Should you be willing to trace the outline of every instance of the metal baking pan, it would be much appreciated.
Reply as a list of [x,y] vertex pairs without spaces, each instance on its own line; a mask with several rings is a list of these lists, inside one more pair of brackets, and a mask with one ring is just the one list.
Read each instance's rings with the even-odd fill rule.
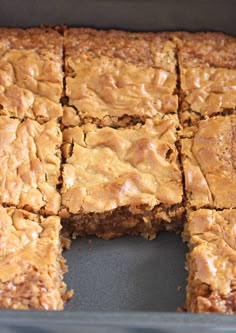
[[[79,239],[73,242],[71,250],[64,253],[69,265],[69,272],[65,277],[68,287],[75,289],[75,295],[67,304],[64,312],[18,311],[0,310],[0,332],[7,333],[17,332],[22,333],[35,332],[39,333],[82,332],[91,333],[112,332],[116,333],[141,332],[145,333],[158,332],[236,332],[236,317],[232,316],[210,315],[197,315],[182,313],[176,313],[176,309],[183,306],[185,298],[185,290],[187,273],[184,268],[185,256],[188,247],[182,243],[181,237],[171,233],[162,233],[153,241],[147,241],[140,237],[124,237],[110,241],[93,238]],[[230,34],[236,34],[236,0],[181,0],[177,1],[171,0],[55,0],[0,0],[0,26],[25,27],[37,26],[42,24],[95,27],[108,29],[115,28],[137,31],[185,30],[192,31],[223,31]]]

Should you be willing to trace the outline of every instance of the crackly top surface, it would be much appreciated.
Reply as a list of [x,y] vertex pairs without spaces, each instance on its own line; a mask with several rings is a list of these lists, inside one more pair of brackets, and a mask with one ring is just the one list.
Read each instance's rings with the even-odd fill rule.
[[33,211],[41,211],[47,214],[57,214],[60,204],[60,196],[56,189],[60,172],[60,147],[62,140],[62,136],[58,124],[52,120],[42,125],[35,121],[28,119],[22,122],[17,119],[13,119],[6,116],[0,116],[0,163],[1,167],[0,172],[0,203],[11,205]]
[[175,33],[178,49],[178,57],[180,72],[180,79],[181,89],[183,93],[182,97],[184,102],[181,106],[180,119],[183,126],[187,128],[190,124],[196,127],[200,118],[205,118],[224,112],[235,112],[236,108],[236,38],[222,33]]
[[179,62],[181,67],[187,68],[188,67],[192,68],[200,67],[204,68],[209,67],[215,68],[236,69],[236,37],[231,36],[221,33],[192,33],[179,32],[174,33],[177,44],[179,49],[178,54]]
[[[177,113],[178,99],[175,93],[177,82],[176,73],[175,46],[165,35],[149,33],[131,33],[119,31],[99,31],[91,29],[67,29],[65,33],[65,48],[66,94],[69,98],[69,105],[76,108],[79,116],[77,126],[80,122],[95,121],[104,125],[116,125],[123,116],[144,121],[148,118],[156,116],[162,118],[165,113]],[[64,115],[63,122],[67,127],[71,125],[70,120],[75,112],[72,108],[70,113]]]
[[236,110],[236,70],[219,68],[188,68],[186,69],[182,69],[181,74],[181,87],[184,92],[185,96],[184,100],[186,104],[182,105],[182,111],[189,110],[189,118],[191,118],[193,111],[203,117],[208,117],[218,113],[221,113],[225,111]]
[[185,232],[188,234],[191,250],[189,259],[194,262],[195,272],[194,279],[210,286],[211,290],[216,291],[222,295],[227,295],[234,288],[236,276],[236,245],[235,241],[236,231],[236,209],[219,211],[205,209],[201,209],[189,214]]
[[175,146],[176,136],[176,120],[171,118],[161,121],[154,121],[148,120],[145,125],[131,128],[117,130],[107,127],[99,129],[92,125],[81,127],[76,127],[64,130],[63,135],[64,144],[63,152],[66,159],[66,163],[63,168],[62,206],[72,213],[83,212],[102,212],[112,210],[119,207],[128,205],[133,212],[138,206],[148,210],[160,203],[170,205],[182,202],[182,178],[178,163],[177,150]]
[[1,291],[0,296],[0,307],[16,309],[40,309],[51,310],[62,309],[63,303],[61,296],[64,286],[61,280],[62,271],[60,265],[60,241],[59,237],[60,225],[60,221],[59,217],[53,216],[46,218],[41,217],[23,210],[19,210],[12,208],[4,208],[0,205],[0,287]]
[[12,208],[5,208],[0,205],[0,258],[5,257],[26,247],[32,242],[42,237],[49,236],[51,235],[54,238],[58,240],[59,231],[60,227],[59,218],[53,217],[43,218],[42,216],[34,214],[24,210]]
[[62,56],[62,44],[63,38],[59,33],[51,29],[42,29],[38,28],[32,29],[14,29],[0,28],[0,114],[12,116],[21,119],[27,117],[38,120],[42,122],[46,121],[50,118],[57,118],[62,116],[62,108],[59,102],[62,95],[63,87]]
[[123,31],[113,30],[106,31],[100,30],[81,28],[70,28],[65,31],[65,48],[66,56],[74,58],[86,54],[95,57],[105,56],[111,58],[118,58],[126,63],[131,63],[148,67],[157,67],[172,73],[175,73],[176,62],[175,55],[175,44],[171,42],[168,35],[160,33],[132,33]]
[[212,118],[200,122],[198,130],[195,134],[194,138],[182,140],[182,156],[185,178],[185,182],[186,190],[190,206],[199,207],[236,208],[236,116],[220,117]]
[[[66,93],[69,98],[69,104],[73,106],[78,110],[81,121],[85,118],[99,120],[106,124],[117,122],[119,118],[126,116],[143,120],[157,116],[161,118],[168,113],[177,113],[178,103],[178,99],[174,92],[176,85],[176,75],[163,70],[149,67],[138,66],[134,64],[126,63],[118,58],[110,58],[103,56],[99,58],[92,58],[89,56],[82,56],[75,59],[68,57],[66,60],[66,67],[69,72],[66,78]],[[66,114],[63,119],[64,125],[71,125]],[[72,114],[75,109],[71,109]]]

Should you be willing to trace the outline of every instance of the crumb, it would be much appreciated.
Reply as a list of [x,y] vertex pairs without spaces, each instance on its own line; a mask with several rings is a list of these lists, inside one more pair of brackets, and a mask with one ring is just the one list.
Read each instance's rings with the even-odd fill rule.
[[178,292],[182,290],[182,286],[178,285],[177,288],[177,290]]
[[92,245],[92,240],[90,238],[88,241],[89,246],[90,245]]
[[74,290],[72,289],[68,291],[63,295],[63,300],[66,301],[67,301],[73,297],[74,295]]
[[72,242],[71,239],[70,239],[66,236],[65,235],[61,235],[61,245],[63,249],[69,250]]
[[177,314],[178,313],[182,313],[185,312],[183,308],[179,307],[176,309]]

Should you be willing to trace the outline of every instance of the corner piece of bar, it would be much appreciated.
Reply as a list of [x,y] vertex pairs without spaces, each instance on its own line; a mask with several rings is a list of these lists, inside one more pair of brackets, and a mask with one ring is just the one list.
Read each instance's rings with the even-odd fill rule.
[[229,208],[236,208],[236,116],[232,116],[209,118],[211,119],[199,121],[199,127],[192,138],[187,138],[182,140],[182,160],[185,178],[185,186],[189,207],[196,208],[202,208],[204,207],[220,209]]
[[106,238],[111,238],[126,234],[141,234],[153,238],[159,230],[181,230],[183,213],[182,198],[183,193],[182,184],[182,177],[178,160],[178,152],[175,145],[176,141],[176,119],[171,117],[164,120],[147,120],[145,125],[136,125],[135,127],[114,129],[110,127],[98,128],[94,125],[88,124],[84,126],[65,129],[63,133],[63,153],[66,161],[63,166],[62,203],[61,216],[64,220],[67,228],[73,230],[75,234],[81,235],[92,234]]
[[189,212],[185,229],[185,234],[189,240],[190,252],[187,256],[187,265],[189,273],[187,289],[187,300],[186,304],[188,312],[203,313],[211,313],[232,314],[236,314],[236,248],[235,244],[236,222],[236,209],[219,211],[206,209],[201,209],[197,211]]
[[61,254],[61,248],[59,232],[61,228],[59,217],[53,216],[46,218],[30,213],[26,211],[13,208],[4,208],[0,205],[0,304],[0,308],[11,309],[62,310],[66,295],[66,286],[63,280],[63,275],[66,270],[65,262]]
[[220,114],[225,115],[236,114],[236,92],[235,88],[236,80],[236,38],[222,33],[176,33],[177,39],[177,44],[179,49],[178,54],[180,73],[180,79],[182,94],[182,98],[180,112],[180,120],[183,127],[196,127],[200,119],[205,119]]
[[56,31],[52,29],[37,28],[31,29],[0,28],[0,115],[5,115],[20,119],[29,118],[37,120],[41,123],[53,118],[57,119],[62,117],[62,107],[60,104],[60,100],[63,90],[63,76],[62,65],[63,37]]
[[40,212],[47,215],[56,215],[59,210],[61,202],[60,194],[57,191],[57,185],[59,182],[61,158],[61,153],[60,149],[62,141],[62,134],[60,130],[59,125],[55,120],[51,120],[43,124],[39,124],[37,121],[29,119],[22,121],[4,116],[0,116],[0,163],[1,167],[0,172],[0,204],[22,208],[34,212]]
[[91,29],[79,29],[73,28],[65,31],[65,60],[66,82],[66,94],[69,100],[66,110],[63,116],[63,122],[65,126],[77,125],[92,122],[100,126],[110,125],[123,127],[130,124],[135,124],[157,116],[161,119],[170,112],[177,115],[178,103],[178,98],[175,91],[177,83],[175,46],[165,34],[145,33],[131,33],[119,31],[99,31]]

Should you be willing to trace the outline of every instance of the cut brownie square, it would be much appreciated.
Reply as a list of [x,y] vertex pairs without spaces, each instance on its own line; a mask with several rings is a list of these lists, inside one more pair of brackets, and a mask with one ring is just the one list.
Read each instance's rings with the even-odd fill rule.
[[179,57],[180,79],[182,94],[182,101],[180,111],[180,118],[181,122],[184,127],[192,126],[195,127],[200,119],[205,119],[214,115],[221,114],[229,114],[236,113],[236,92],[235,88],[236,82],[236,38],[220,33],[181,33],[178,42],[179,48],[178,59]]
[[157,116],[162,119],[168,112],[177,114],[178,98],[175,93],[176,85],[176,70],[175,45],[164,34],[144,33],[131,33],[119,31],[99,31],[91,29],[79,29],[73,28],[65,31],[65,60],[66,82],[66,94],[69,100],[63,116],[63,124],[68,127],[91,122],[101,125],[123,126],[136,123]]
[[185,234],[189,240],[190,248],[190,252],[187,256],[187,265],[189,272],[187,291],[187,303],[186,301],[187,310],[191,312],[206,313],[214,312],[228,314],[236,314],[236,246],[235,242],[236,230],[236,209],[219,211],[204,209],[199,210],[188,214],[188,221],[185,230]]
[[63,166],[62,203],[61,215],[66,222],[65,226],[79,235],[93,234],[105,238],[110,238],[126,234],[141,234],[153,238],[158,230],[181,230],[182,223],[183,208],[181,204],[182,200],[182,177],[178,160],[178,152],[175,145],[176,141],[176,119],[170,118],[163,120],[147,120],[144,126],[140,124],[130,128],[122,128],[116,129],[109,127],[98,128],[94,125],[90,124],[79,127],[65,129],[63,133],[63,152],[66,162]]
[[194,208],[199,208],[203,207],[224,209],[222,208],[236,208],[236,116],[230,116],[210,118],[199,122],[199,127],[193,138],[187,138],[182,140],[182,159],[185,178],[185,186],[189,205]]
[[41,125],[36,121],[29,119],[22,121],[4,116],[0,116],[0,163],[1,167],[0,172],[0,204],[11,205],[31,211],[36,212],[40,211],[45,214],[52,215],[57,214],[60,206],[60,195],[57,191],[56,187],[59,182],[61,157],[60,149],[62,141],[62,134],[56,121],[52,120]]
[[63,274],[66,270],[65,262],[61,254],[61,249],[59,233],[61,227],[59,217],[53,216],[45,218],[28,212],[24,210],[20,210],[13,208],[4,208],[0,205],[0,304],[0,308],[17,309],[33,309],[56,310],[63,309],[63,298],[66,297],[66,286],[62,279]]
[[62,43],[63,39],[61,35],[56,31],[52,29],[42,29],[38,28],[30,29],[14,29],[0,28],[0,115],[6,115],[22,119],[28,117],[43,122],[53,118],[58,118],[62,116],[62,107],[59,102],[62,95],[63,88],[62,53],[63,47]]

